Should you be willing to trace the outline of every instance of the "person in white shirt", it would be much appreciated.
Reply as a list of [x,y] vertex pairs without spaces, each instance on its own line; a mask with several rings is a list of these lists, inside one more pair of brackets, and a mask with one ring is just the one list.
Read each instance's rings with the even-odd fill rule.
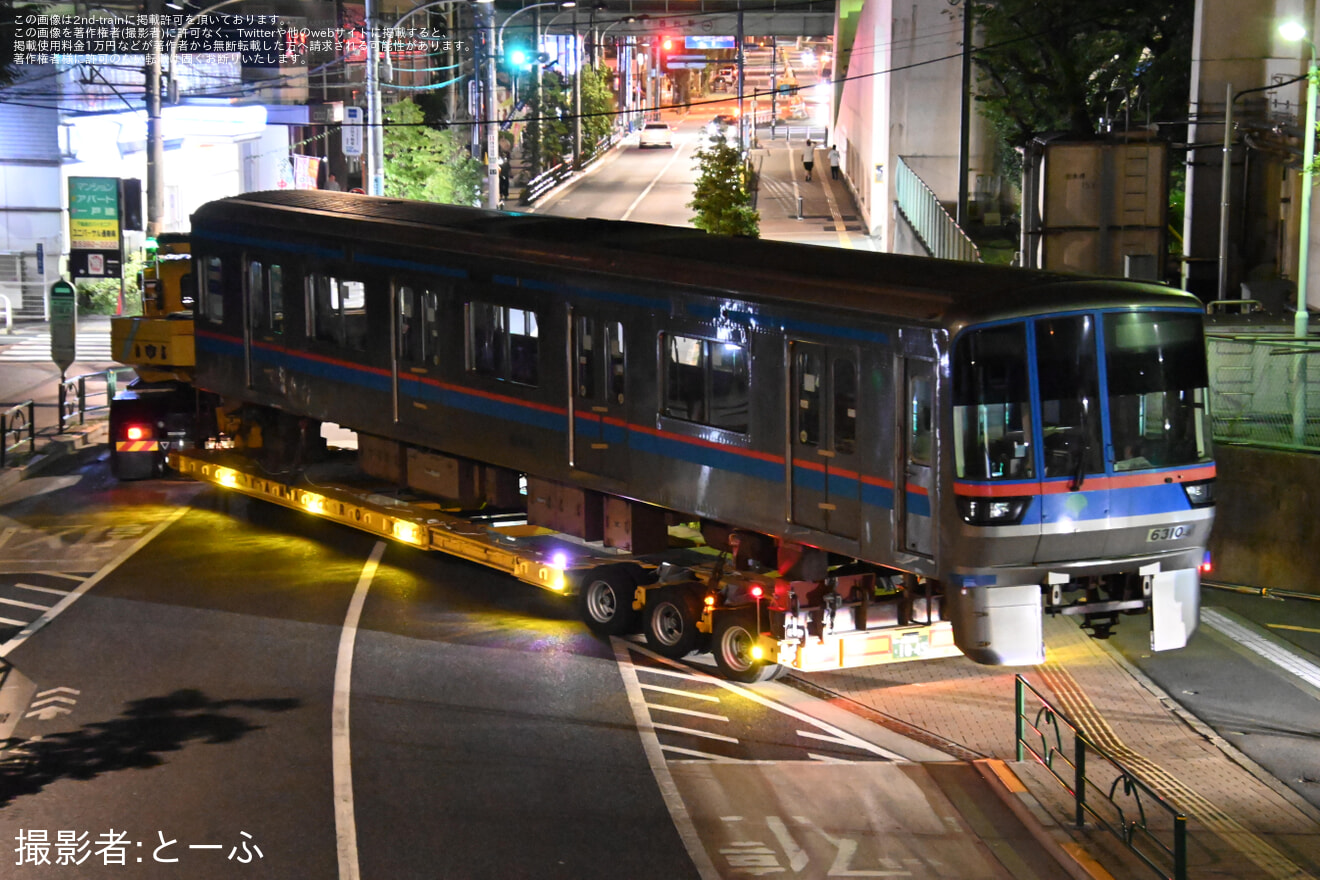
[[840,164],[840,154],[836,145],[831,146],[828,154],[828,158],[832,179],[839,180]]
[[812,172],[814,165],[814,146],[813,142],[808,138],[802,152],[802,162],[805,172],[805,180],[809,182],[812,180]]

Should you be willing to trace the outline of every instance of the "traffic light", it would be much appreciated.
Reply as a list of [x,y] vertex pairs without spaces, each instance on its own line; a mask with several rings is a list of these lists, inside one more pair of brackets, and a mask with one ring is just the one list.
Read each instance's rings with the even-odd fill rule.
[[120,195],[121,229],[130,230],[138,231],[143,230],[143,205],[141,180],[132,178],[120,179]]
[[668,35],[662,35],[658,41],[658,58],[659,62],[658,67],[661,72],[670,72],[669,63],[671,55],[678,49],[680,45],[678,40],[672,36]]
[[535,60],[534,55],[526,45],[521,43],[513,43],[505,48],[505,58],[506,64],[512,71],[522,71],[530,68]]

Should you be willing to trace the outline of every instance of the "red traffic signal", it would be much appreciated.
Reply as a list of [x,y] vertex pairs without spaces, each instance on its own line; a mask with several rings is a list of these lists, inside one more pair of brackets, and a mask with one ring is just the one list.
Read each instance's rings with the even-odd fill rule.
[[678,41],[672,36],[665,35],[660,37],[658,41],[658,67],[661,72],[667,72],[670,70],[669,65],[670,57],[680,45]]

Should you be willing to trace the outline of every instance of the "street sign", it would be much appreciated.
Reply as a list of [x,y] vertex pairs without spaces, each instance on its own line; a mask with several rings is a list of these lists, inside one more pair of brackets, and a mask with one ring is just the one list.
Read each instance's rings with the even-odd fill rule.
[[698,62],[688,61],[677,61],[671,60],[667,65],[669,69],[703,69],[708,65],[705,61]]
[[360,157],[363,152],[363,130],[364,112],[363,108],[350,106],[344,108],[344,122],[341,128],[342,144],[342,151],[345,156]]
[[51,287],[49,297],[51,353],[52,360],[60,370],[62,375],[76,359],[77,300],[75,287],[67,281],[59,279]]

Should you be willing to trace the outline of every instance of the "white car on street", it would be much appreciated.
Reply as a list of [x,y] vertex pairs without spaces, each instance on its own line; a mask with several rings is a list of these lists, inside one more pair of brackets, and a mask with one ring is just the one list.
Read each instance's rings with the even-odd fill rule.
[[668,124],[661,122],[649,122],[644,125],[639,135],[638,148],[663,147],[673,147],[672,130]]

